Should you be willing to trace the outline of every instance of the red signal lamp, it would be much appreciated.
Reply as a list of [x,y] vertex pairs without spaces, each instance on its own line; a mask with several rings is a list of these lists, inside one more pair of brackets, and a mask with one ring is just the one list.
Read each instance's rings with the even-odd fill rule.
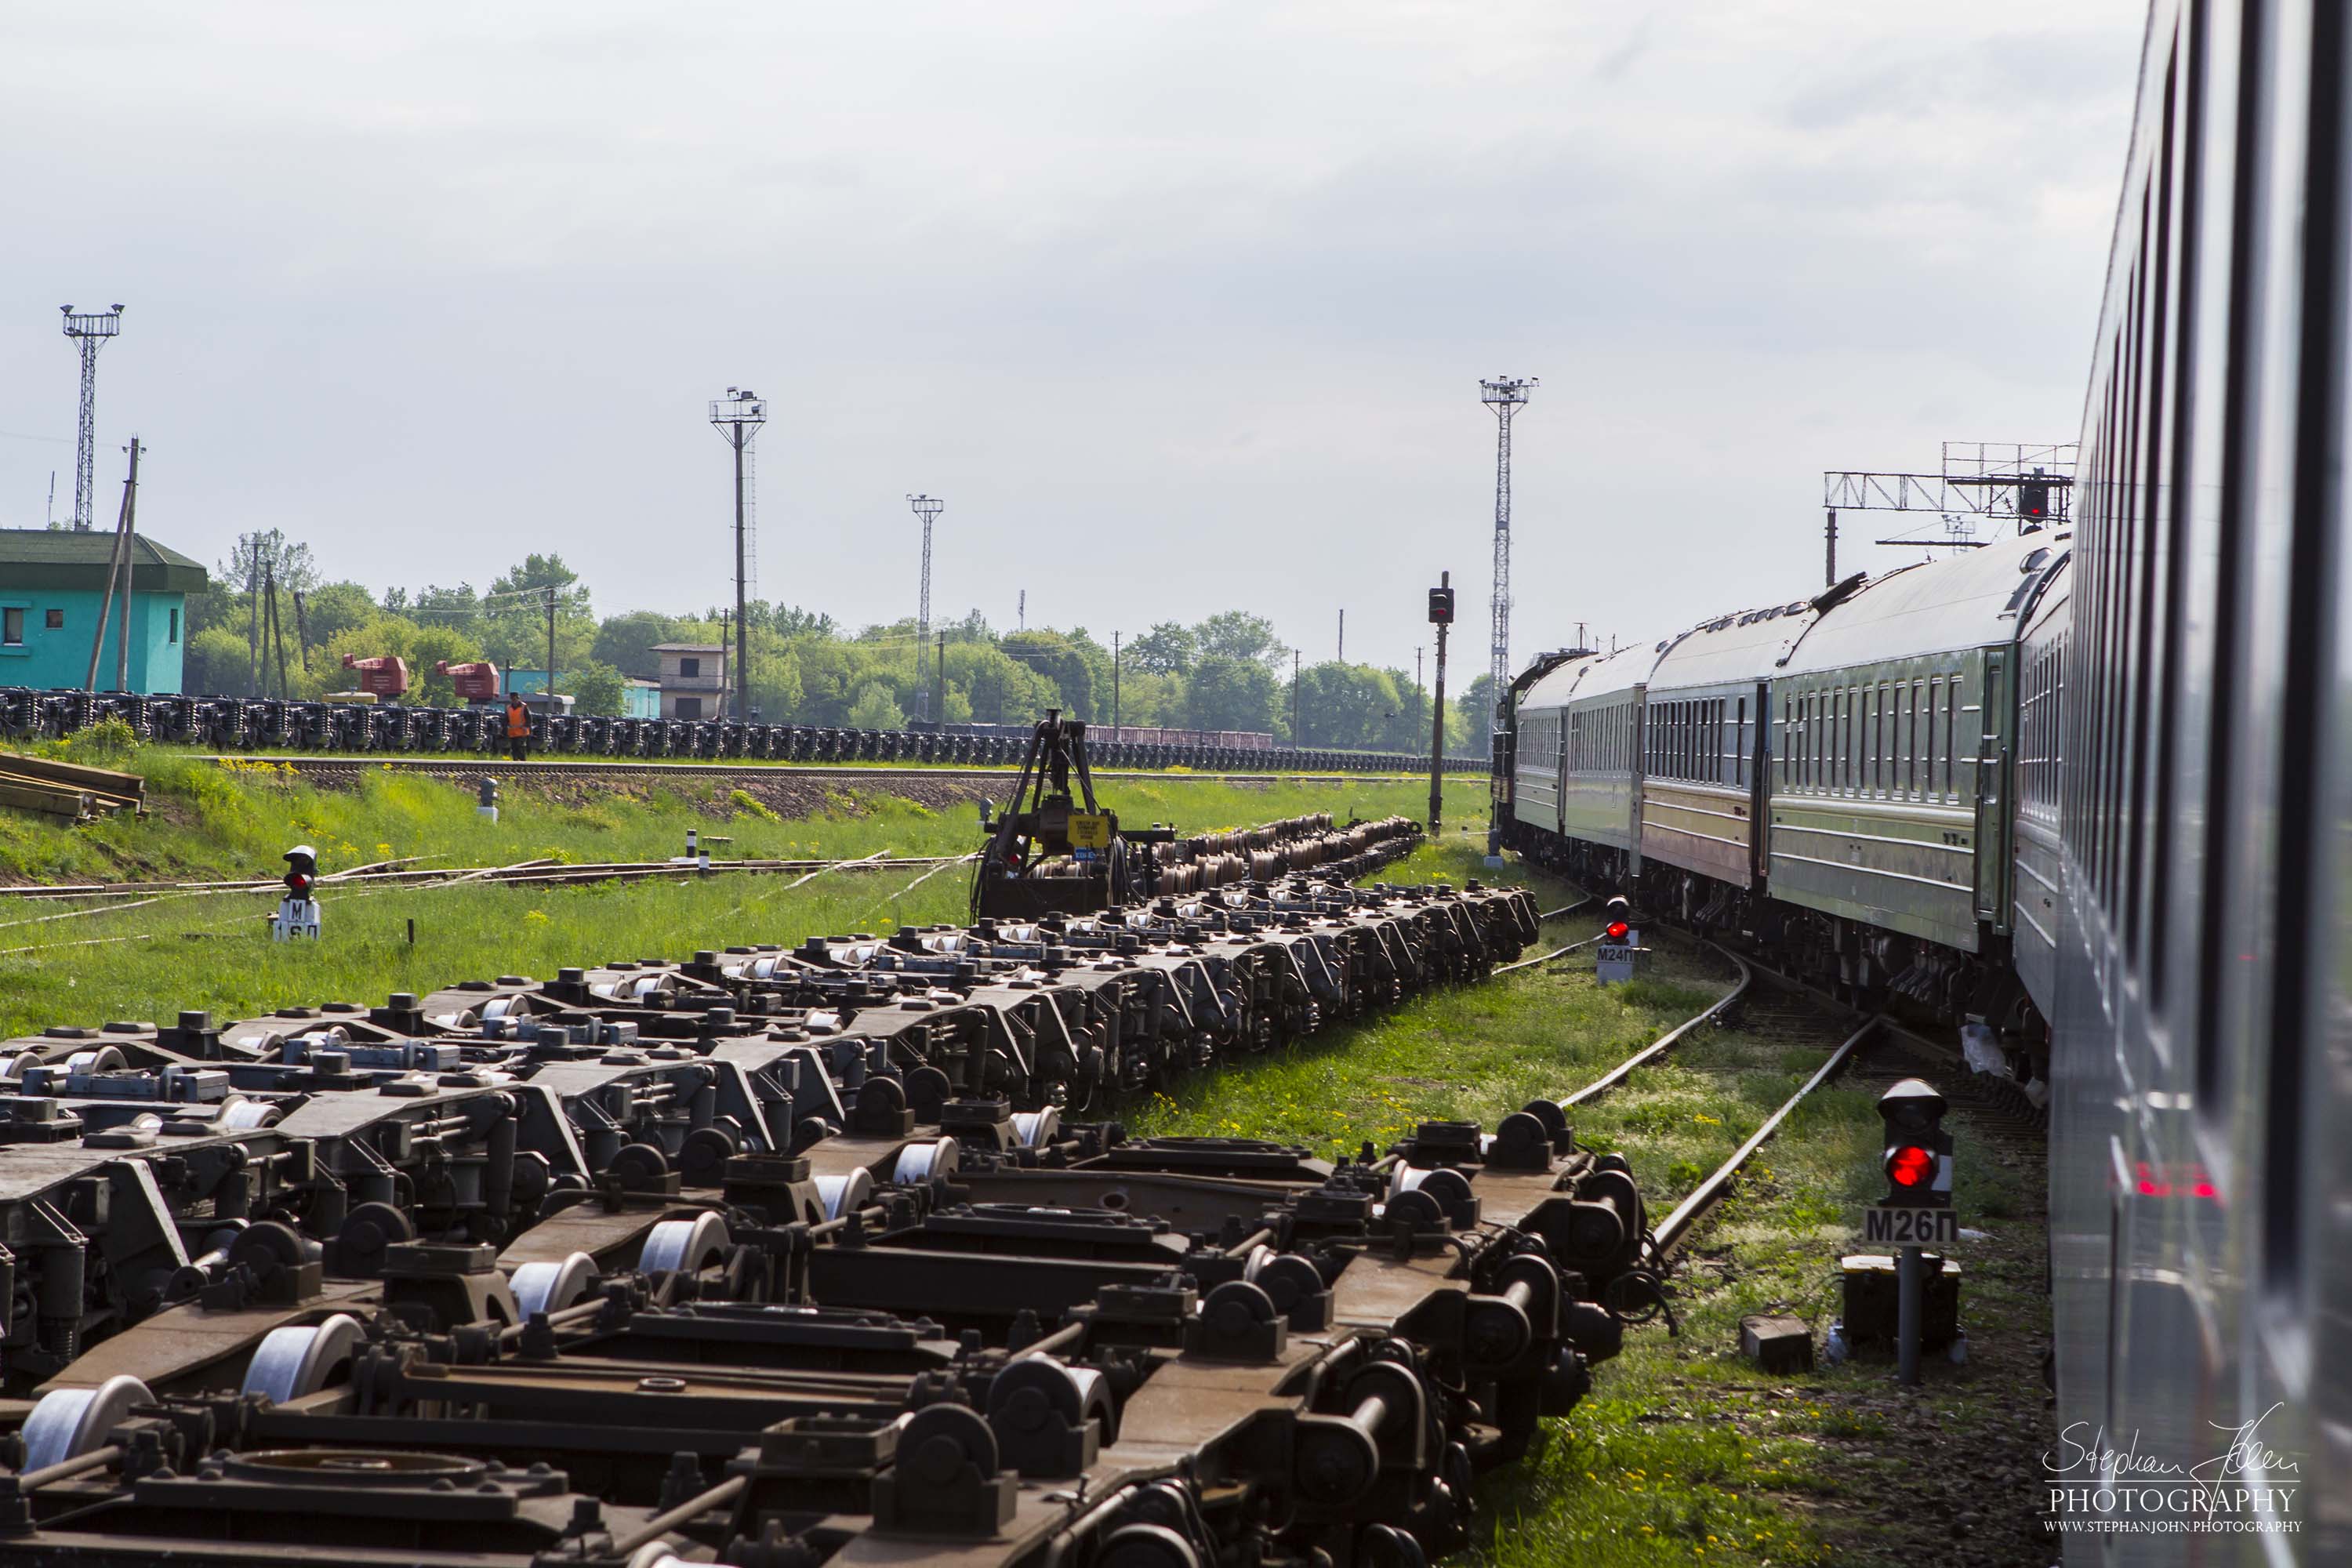
[[1889,1180],[1898,1187],[1915,1190],[1925,1189],[1934,1178],[1937,1163],[1937,1155],[1926,1148],[1912,1144],[1902,1144],[1890,1149],[1885,1158],[1885,1168]]
[[1612,942],[1622,942],[1630,934],[1630,926],[1622,921],[1612,921],[1605,929],[1605,934]]

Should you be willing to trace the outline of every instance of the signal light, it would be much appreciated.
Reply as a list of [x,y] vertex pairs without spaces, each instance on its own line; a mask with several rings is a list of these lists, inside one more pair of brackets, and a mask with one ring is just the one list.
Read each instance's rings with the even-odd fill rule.
[[1605,934],[1611,942],[1622,942],[1630,933],[1630,927],[1624,921],[1617,921],[1610,923],[1605,929]]
[[1885,1126],[1882,1165],[1889,1184],[1884,1203],[1902,1206],[1944,1207],[1949,1205],[1954,1140],[1941,1124],[1948,1108],[1943,1095],[1918,1079],[1907,1079],[1892,1087],[1881,1097],[1877,1108]]
[[2050,486],[2044,481],[2021,481],[2017,488],[2017,512],[2021,518],[2033,520],[2046,519],[2049,513]]

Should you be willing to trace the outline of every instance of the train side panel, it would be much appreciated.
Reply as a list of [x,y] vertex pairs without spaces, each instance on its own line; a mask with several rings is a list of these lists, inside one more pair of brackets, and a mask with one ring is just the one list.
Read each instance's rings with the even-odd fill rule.
[[1567,712],[1559,707],[1522,711],[1517,715],[1511,761],[1511,815],[1514,820],[1549,834],[1560,831],[1561,777],[1567,734]]
[[1771,893],[1776,899],[1972,952],[1979,948],[1977,865],[1979,773],[1983,758],[1984,649],[1974,649],[1816,672],[1774,682],[1770,696],[1774,738],[1767,858]]
[[2021,639],[2018,658],[2019,705],[2011,792],[2014,802],[2011,915],[2012,955],[2021,980],[2043,1020],[2055,1016],[2060,931],[2066,895],[2060,793],[2063,761],[2062,718],[2064,707],[2066,651],[2072,625],[2069,599],[2062,591],[2047,595]]
[[1754,742],[1761,720],[1762,689],[1750,681],[1711,688],[1648,694],[1644,704],[1640,833],[1643,860],[1661,861],[1745,889],[1753,884],[1755,865]]
[[1568,710],[1569,739],[1567,767],[1562,776],[1560,832],[1565,837],[1606,846],[1636,857],[1641,803],[1642,686],[1598,695],[1574,702]]

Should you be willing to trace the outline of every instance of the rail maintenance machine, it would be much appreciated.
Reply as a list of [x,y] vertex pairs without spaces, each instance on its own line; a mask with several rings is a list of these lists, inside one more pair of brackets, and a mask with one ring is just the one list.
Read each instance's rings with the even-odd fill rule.
[[[1059,710],[1049,710],[1033,731],[1011,799],[1003,813],[992,817],[983,803],[982,826],[987,835],[973,883],[971,906],[974,920],[1033,921],[1050,914],[1088,914],[1152,894],[1150,857],[1130,857],[1129,846],[1173,842],[1175,830],[1160,824],[1142,830],[1120,830],[1116,814],[1098,805],[1087,763],[1085,722],[1062,720]],[[1070,792],[1074,774],[1079,794]]]

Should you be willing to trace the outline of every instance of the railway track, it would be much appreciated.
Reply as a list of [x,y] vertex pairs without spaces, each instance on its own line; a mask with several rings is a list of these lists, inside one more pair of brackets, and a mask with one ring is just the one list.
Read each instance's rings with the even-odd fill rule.
[[[488,755],[462,759],[407,756],[318,756],[291,753],[213,753],[198,759],[238,767],[263,764],[304,776],[353,779],[365,773],[386,771],[471,781],[488,774],[504,779],[702,778],[728,779],[820,778],[880,783],[929,780],[1003,782],[1019,776],[1017,765],[959,767],[943,764],[861,765],[752,760],[666,762],[598,760],[516,762]],[[1096,769],[1094,778],[1223,783],[1293,783],[1339,784],[1419,780],[1427,775],[1400,773],[1224,772],[1209,773],[1137,769]]]

